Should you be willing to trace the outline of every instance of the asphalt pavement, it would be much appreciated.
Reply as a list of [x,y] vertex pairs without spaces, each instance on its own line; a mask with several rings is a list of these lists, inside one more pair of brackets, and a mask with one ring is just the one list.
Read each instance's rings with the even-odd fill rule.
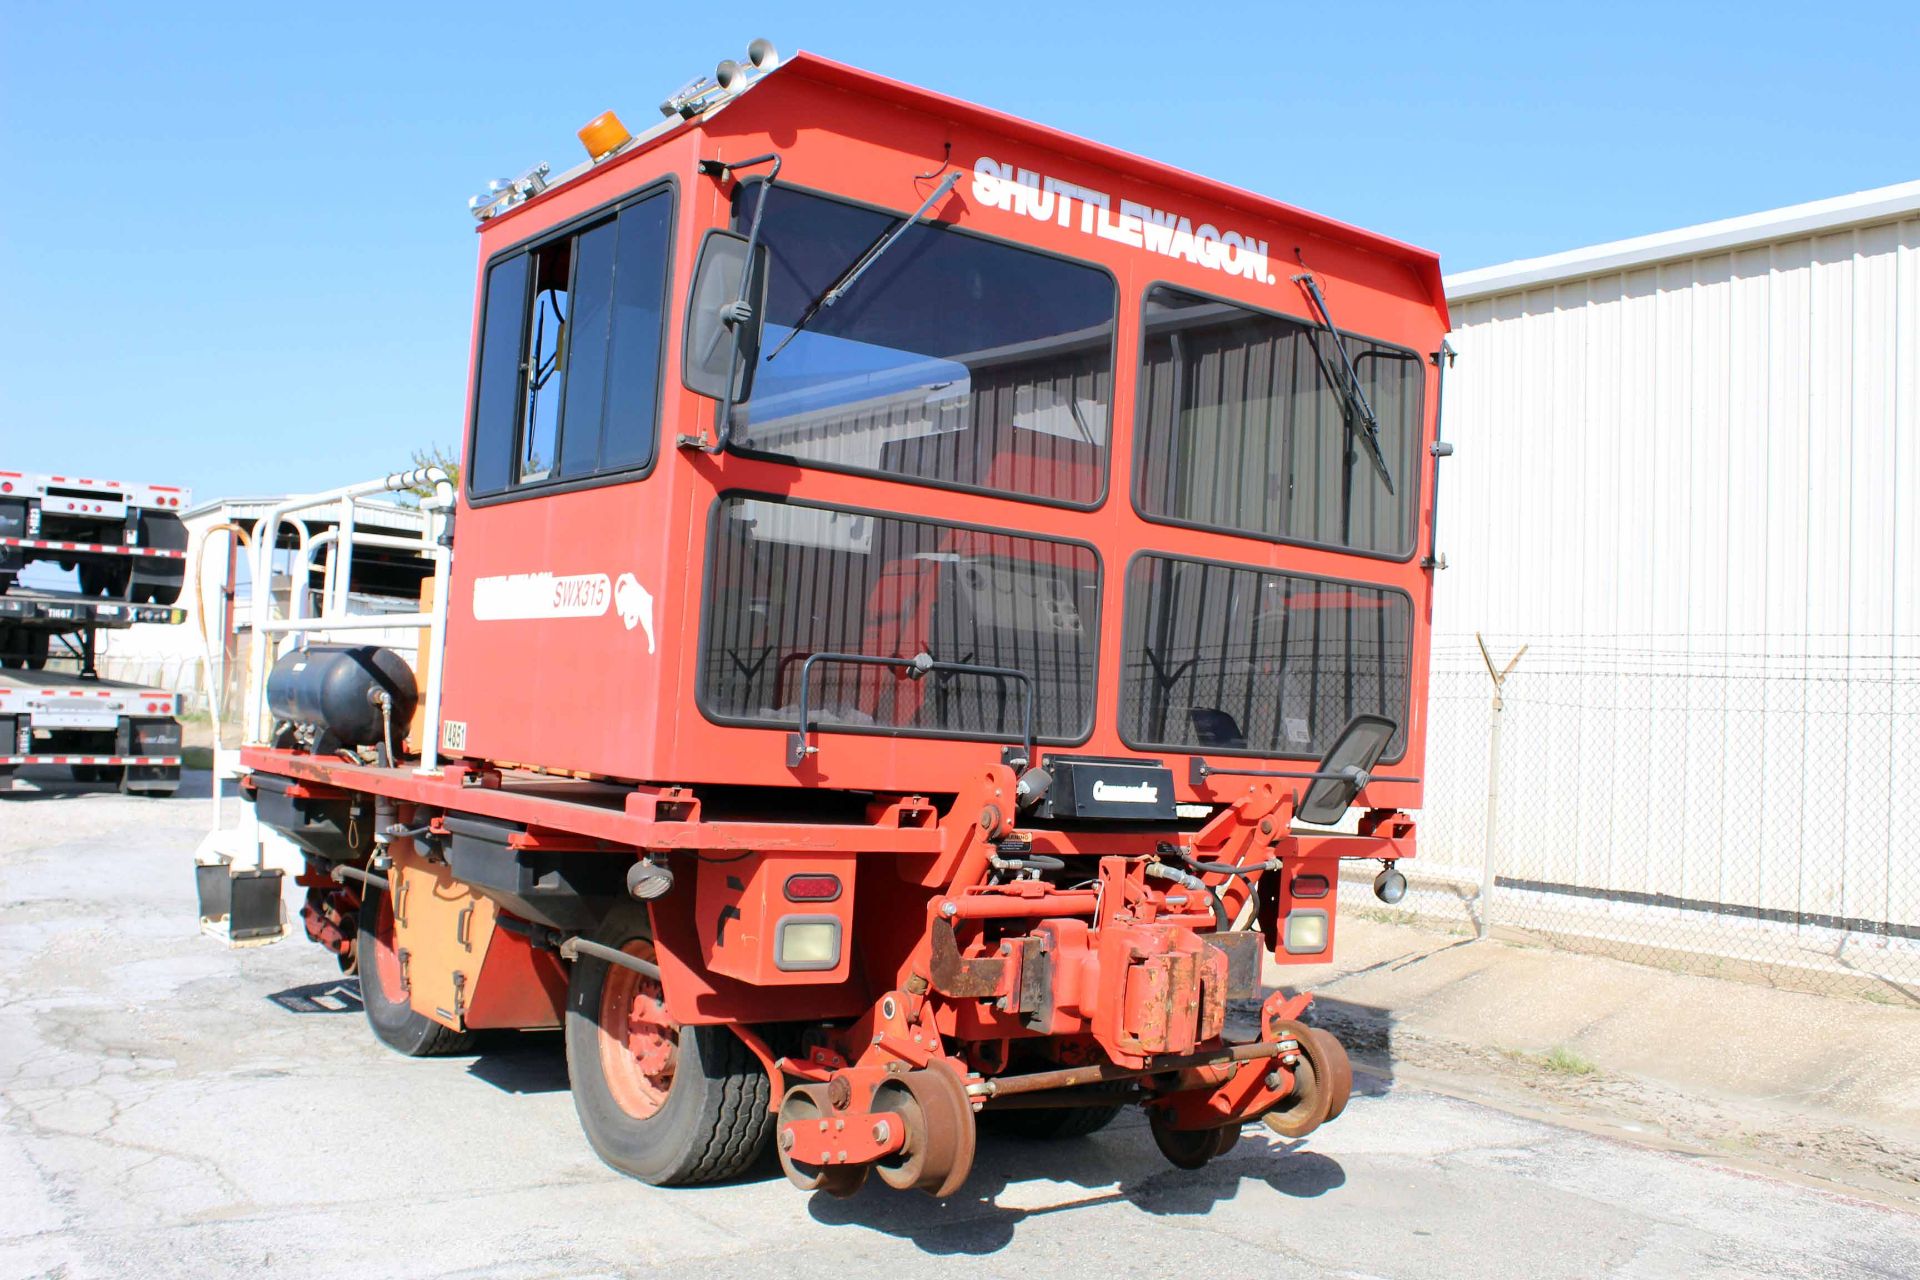
[[772,1169],[730,1185],[665,1191],[625,1180],[599,1164],[578,1134],[558,1041],[550,1035],[498,1036],[474,1056],[410,1062],[382,1048],[366,1031],[354,983],[304,939],[234,952],[196,933],[191,858],[208,810],[204,774],[177,800],[155,801],[85,793],[45,777],[0,798],[0,1277],[769,1276],[1208,1276],[1557,1277],[1912,1276],[1920,1264],[1920,1216],[1694,1155],[1651,1149],[1367,1075],[1344,1118],[1301,1142],[1283,1142],[1254,1125],[1231,1154],[1194,1173],[1168,1167],[1134,1116],[1089,1140],[1048,1144],[985,1137],[972,1182],[946,1203],[873,1185],[848,1202],[795,1191]]

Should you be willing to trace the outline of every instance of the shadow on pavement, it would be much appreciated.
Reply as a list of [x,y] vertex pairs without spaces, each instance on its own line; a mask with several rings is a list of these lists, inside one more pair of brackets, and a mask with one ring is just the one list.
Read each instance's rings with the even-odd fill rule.
[[1393,1015],[1390,1010],[1317,994],[1304,1022],[1330,1031],[1341,1041],[1355,1067],[1352,1093],[1356,1096],[1379,1096],[1390,1091],[1394,1083]]
[[[0,798],[18,802],[72,801],[95,796],[116,796],[121,794],[117,786],[103,783],[84,783],[75,781],[70,770],[64,766],[32,766],[21,768],[10,776],[0,776]],[[212,797],[212,774],[205,770],[183,770],[176,791],[156,799],[189,800],[204,800]],[[223,785],[223,797],[238,799],[240,795],[237,780],[227,780]]]
[[290,988],[269,994],[266,998],[291,1014],[359,1014],[364,1008],[356,978],[343,976],[332,980]]
[[524,1032],[499,1031],[480,1033],[478,1052],[468,1064],[468,1074],[503,1092],[514,1094],[536,1094],[568,1091],[569,1081],[562,1040],[559,1032],[547,1031]]
[[[1153,1146],[1143,1122],[1136,1122],[1085,1141],[1037,1141],[983,1134],[973,1176],[956,1196],[938,1202],[916,1192],[898,1192],[873,1177],[857,1195],[844,1200],[816,1191],[808,1211],[821,1225],[864,1227],[910,1241],[925,1253],[940,1255],[984,1255],[1004,1249],[1024,1222],[1065,1212],[1123,1203],[1157,1216],[1198,1216],[1238,1196],[1244,1184],[1261,1183],[1286,1196],[1313,1199],[1344,1186],[1346,1173],[1336,1159],[1303,1149],[1304,1142],[1272,1139],[1260,1124],[1248,1125],[1238,1147],[1199,1171],[1170,1167]],[[998,1202],[1033,1198],[1036,1191],[1062,1202],[1029,1207]],[[1083,1187],[1085,1193],[1026,1185],[1037,1182]]]

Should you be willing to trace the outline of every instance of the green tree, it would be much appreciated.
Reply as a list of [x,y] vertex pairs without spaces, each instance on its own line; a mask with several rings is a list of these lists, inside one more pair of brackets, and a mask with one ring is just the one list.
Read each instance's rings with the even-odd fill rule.
[[[445,446],[436,442],[424,447],[415,447],[410,455],[415,469],[438,465],[446,471],[457,488],[460,482],[461,467],[457,454]],[[416,485],[405,491],[417,499],[424,500],[432,495],[432,485]]]

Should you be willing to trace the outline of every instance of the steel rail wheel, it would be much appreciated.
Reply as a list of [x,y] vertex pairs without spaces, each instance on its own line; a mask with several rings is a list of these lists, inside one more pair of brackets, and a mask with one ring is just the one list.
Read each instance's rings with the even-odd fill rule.
[[937,1065],[889,1078],[875,1090],[870,1109],[877,1112],[892,1111],[902,1115],[906,1130],[906,1146],[900,1151],[879,1161],[875,1167],[883,1181],[897,1189],[918,1188],[940,1198],[958,1191],[969,1176],[976,1152],[977,1134],[973,1109],[960,1079],[952,1070]]
[[1224,1154],[1237,1144],[1240,1136],[1240,1125],[1232,1124],[1206,1129],[1181,1129],[1173,1127],[1167,1113],[1159,1108],[1149,1108],[1150,1129],[1156,1144],[1164,1156],[1177,1167],[1190,1170],[1199,1169],[1213,1159]]
[[[821,1190],[840,1198],[851,1196],[866,1182],[871,1165],[816,1166],[793,1159],[788,1150],[782,1146],[779,1150],[780,1165],[788,1178],[796,1187],[806,1191]],[[807,1085],[790,1088],[783,1097],[778,1118],[779,1126],[798,1122],[817,1121],[832,1114],[825,1085]]]
[[[774,1128],[767,1073],[738,1036],[725,1026],[677,1026],[667,1016],[660,984],[624,967],[585,955],[572,962],[565,1032],[566,1054],[576,1113],[592,1148],[611,1167],[655,1185],[707,1183],[741,1174],[760,1156]],[[621,904],[590,940],[650,960],[654,954],[648,913],[641,904]]]
[[1301,1046],[1301,1058],[1293,1068],[1295,1083],[1291,1096],[1262,1117],[1268,1129],[1290,1138],[1303,1137],[1343,1112],[1351,1093],[1352,1078],[1350,1061],[1340,1041],[1329,1032],[1290,1021],[1275,1024],[1274,1035],[1291,1035]]
[[395,1051],[408,1056],[433,1056],[462,1052],[471,1045],[472,1035],[452,1030],[414,1011],[408,998],[395,939],[395,924],[388,892],[369,886],[361,907],[358,941],[361,998],[368,1022],[376,1037]]

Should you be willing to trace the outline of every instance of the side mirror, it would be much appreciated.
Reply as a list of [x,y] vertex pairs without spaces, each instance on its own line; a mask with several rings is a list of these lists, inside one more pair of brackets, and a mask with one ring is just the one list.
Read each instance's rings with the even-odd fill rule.
[[[701,246],[690,291],[683,349],[683,383],[689,390],[716,399],[740,403],[749,398],[759,352],[764,312],[767,252],[764,244],[756,248],[751,274],[748,269],[749,238],[726,230],[709,230]],[[744,318],[738,315],[742,301],[750,311]]]
[[1396,721],[1380,715],[1359,714],[1347,724],[1318,767],[1319,776],[1308,788],[1296,814],[1297,819],[1317,825],[1328,825],[1339,821],[1357,795],[1371,779],[1371,772],[1397,731]]

